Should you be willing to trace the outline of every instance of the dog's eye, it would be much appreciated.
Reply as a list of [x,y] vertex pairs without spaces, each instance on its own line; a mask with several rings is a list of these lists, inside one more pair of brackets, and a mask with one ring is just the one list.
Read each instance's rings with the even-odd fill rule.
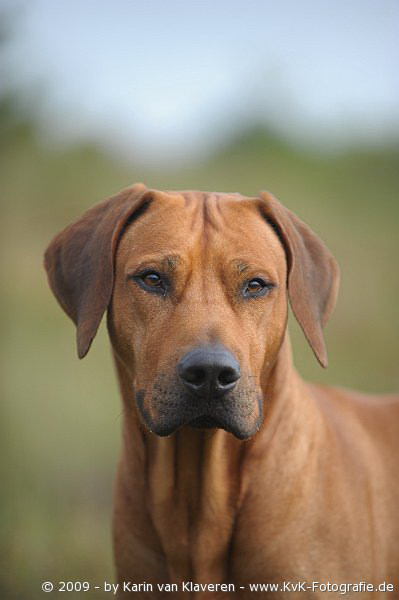
[[244,285],[243,292],[244,297],[248,298],[251,297],[257,297],[265,295],[269,291],[274,287],[274,285],[265,281],[261,278],[257,277],[249,281]]
[[155,271],[149,270],[134,276],[133,278],[144,290],[164,295],[166,294],[166,283],[162,275]]
[[150,272],[142,275],[141,278],[144,284],[145,283],[148,287],[155,288],[159,288],[163,287],[162,280],[160,276],[160,275],[155,272]]

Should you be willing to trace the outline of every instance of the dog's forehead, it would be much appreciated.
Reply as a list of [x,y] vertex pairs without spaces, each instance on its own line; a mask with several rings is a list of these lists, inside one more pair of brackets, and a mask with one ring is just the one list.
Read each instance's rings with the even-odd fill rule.
[[164,253],[182,253],[190,251],[194,246],[199,244],[214,252],[226,252],[251,256],[255,259],[264,259],[266,255],[280,259],[285,255],[282,246],[275,233],[262,216],[258,199],[231,193],[216,193],[192,191],[172,192],[153,192],[146,209],[138,218],[131,223],[125,232],[121,241],[122,253],[129,255],[155,252]]

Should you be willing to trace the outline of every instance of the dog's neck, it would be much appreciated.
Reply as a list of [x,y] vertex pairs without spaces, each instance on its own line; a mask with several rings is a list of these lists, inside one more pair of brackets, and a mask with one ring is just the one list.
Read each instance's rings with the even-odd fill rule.
[[[131,473],[131,485],[133,490],[135,477],[146,478],[147,495],[144,501],[168,561],[168,568],[171,580],[219,581],[228,580],[229,556],[237,517],[251,482],[256,481],[257,457],[262,458],[262,463],[269,466],[267,473],[272,489],[277,478],[287,480],[298,472],[305,463],[309,441],[309,417],[305,433],[303,425],[309,414],[303,399],[303,388],[299,407],[299,391],[304,385],[292,367],[290,342],[286,337],[275,365],[261,384],[264,393],[265,421],[261,430],[251,440],[243,442],[222,430],[198,430],[184,426],[170,437],[161,438],[152,434],[141,424],[136,410],[133,385],[125,369],[116,358],[116,363],[124,405],[124,448],[128,461],[140,473]],[[278,431],[280,452],[273,452],[273,442]],[[282,439],[286,439],[286,454],[281,455]]]

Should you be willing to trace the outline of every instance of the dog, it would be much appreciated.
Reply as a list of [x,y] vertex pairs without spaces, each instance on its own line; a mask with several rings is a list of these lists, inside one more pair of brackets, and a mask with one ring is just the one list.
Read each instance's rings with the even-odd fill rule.
[[49,284],[59,303],[77,327],[77,348],[80,359],[86,355],[105,311],[123,403],[123,446],[115,482],[113,532],[119,596],[138,590],[141,598],[164,598],[170,590],[178,597],[251,599],[255,584],[276,585],[275,589],[264,587],[264,593],[283,599],[294,589],[300,597],[323,597],[326,590],[341,598],[343,586],[348,594],[362,591],[362,599],[395,590],[391,597],[399,598],[399,397],[370,395],[304,382],[294,369],[287,327],[288,301],[320,365],[327,367],[327,354],[322,330],[335,305],[340,274],[335,259],[314,232],[266,191],[251,199],[238,194],[156,191],[137,184],[98,204],[55,237],[44,255]]

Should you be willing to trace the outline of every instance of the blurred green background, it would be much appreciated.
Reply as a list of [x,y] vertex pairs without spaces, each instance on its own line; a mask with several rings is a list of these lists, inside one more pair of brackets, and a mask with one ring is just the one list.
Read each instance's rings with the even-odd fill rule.
[[196,160],[164,166],[127,160],[92,141],[64,144],[43,140],[33,99],[30,107],[17,88],[1,95],[0,112],[1,154],[0,173],[3,273],[3,388],[1,446],[2,489],[0,527],[4,559],[0,575],[0,597],[7,600],[44,598],[40,589],[41,581],[82,580],[97,584],[113,578],[110,526],[113,476],[120,442],[121,408],[104,323],[87,357],[81,362],[76,356],[74,327],[59,307],[48,288],[42,264],[42,254],[51,237],[93,203],[138,180],[152,187],[175,189],[186,188],[232,191],[253,195],[260,189],[268,189],[320,234],[338,260],[342,270],[341,289],[337,307],[326,329],[330,366],[326,372],[319,367],[293,319],[290,323],[297,369],[308,379],[376,392],[398,390],[399,378],[397,366],[399,317],[398,239],[399,145],[390,139],[373,144],[348,143],[340,148],[322,150],[285,138],[263,122],[254,122],[223,137]]

